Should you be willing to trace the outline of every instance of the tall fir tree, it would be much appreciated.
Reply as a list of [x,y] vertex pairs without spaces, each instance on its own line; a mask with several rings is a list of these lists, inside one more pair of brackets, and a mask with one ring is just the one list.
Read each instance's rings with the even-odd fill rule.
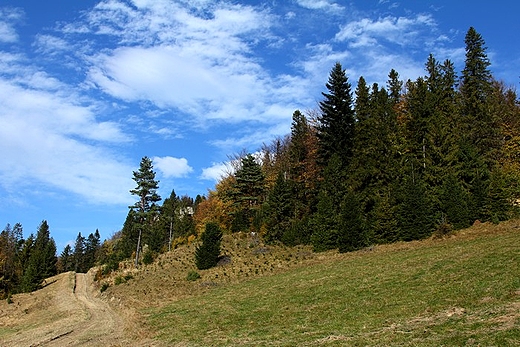
[[420,178],[416,177],[412,168],[411,175],[406,177],[400,188],[399,205],[397,216],[399,232],[399,238],[404,241],[418,240],[430,236],[435,227],[435,218],[431,198],[427,191],[426,185]]
[[322,92],[324,100],[319,103],[321,114],[317,121],[319,121],[318,130],[319,149],[320,159],[324,168],[332,155],[337,154],[341,160],[343,168],[347,166],[351,158],[354,138],[355,117],[353,107],[353,98],[351,90],[351,85],[348,81],[346,73],[341,64],[338,61],[331,70],[326,86],[328,93]]
[[63,273],[61,272],[66,272],[73,271],[74,269],[73,249],[72,248],[68,243],[64,248],[59,257],[58,264],[58,272]]
[[266,203],[265,213],[266,225],[266,232],[264,236],[266,242],[271,243],[282,240],[284,233],[289,229],[294,209],[293,205],[291,184],[289,182],[286,178],[284,173],[280,172],[278,175],[274,186],[269,193]]
[[465,66],[462,72],[460,89],[463,103],[463,111],[469,143],[476,147],[478,153],[484,157],[490,167],[494,164],[490,159],[499,144],[499,135],[495,117],[490,108],[490,97],[492,93],[492,75],[489,69],[491,64],[486,52],[487,48],[483,37],[472,27],[470,27],[465,37],[466,52],[465,59]]
[[356,194],[352,190],[348,190],[344,197],[343,201],[341,205],[340,216],[338,242],[338,248],[340,252],[349,252],[361,249],[367,246],[369,241],[366,231],[362,214],[361,203]]
[[232,231],[248,231],[253,225],[253,221],[264,199],[266,190],[265,183],[265,176],[260,165],[256,160],[252,154],[248,154],[242,158],[240,167],[235,174],[235,181],[231,194],[231,198],[235,206],[235,210],[232,228]]
[[318,199],[317,208],[310,221],[312,228],[311,242],[315,251],[324,251],[338,247],[338,240],[340,227],[339,222],[340,208],[345,192],[345,186],[346,182],[345,177],[346,173],[342,165],[342,161],[336,152],[330,159],[323,173],[323,180],[320,184],[320,190],[318,194]]
[[79,232],[76,239],[74,249],[73,255],[74,261],[74,271],[77,272],[82,273],[86,272],[85,251],[85,237],[82,236],[81,232]]
[[31,245],[30,255],[24,268],[24,272],[21,286],[23,291],[32,291],[39,288],[43,280],[56,274],[57,274],[57,265],[56,246],[54,240],[50,235],[50,231],[47,221],[44,220],[38,227],[37,234],[33,245]]

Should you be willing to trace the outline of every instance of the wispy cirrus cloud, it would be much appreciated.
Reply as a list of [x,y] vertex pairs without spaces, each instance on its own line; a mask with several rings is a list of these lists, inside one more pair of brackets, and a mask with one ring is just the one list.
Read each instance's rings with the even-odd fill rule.
[[344,7],[340,5],[335,2],[327,0],[297,0],[298,5],[308,9],[315,10],[335,11],[339,11],[343,9]]
[[19,37],[14,25],[18,24],[22,20],[24,16],[24,12],[18,8],[5,7],[0,9],[0,42],[9,43],[13,43],[17,41]]
[[0,170],[1,183],[4,189],[9,192],[15,187],[26,186],[27,182],[37,182],[40,187],[45,186],[75,193],[89,201],[97,203],[120,203],[126,199],[127,191],[124,178],[130,169],[107,147],[114,144],[130,141],[129,137],[122,132],[118,124],[108,121],[99,121],[95,115],[100,111],[97,103],[77,94],[73,88],[33,66],[26,64],[27,59],[20,55],[14,56],[3,52],[4,57],[12,58],[3,61],[5,69],[0,76],[0,127],[0,156],[2,163]]
[[[44,62],[59,62],[58,67],[75,72],[75,82],[68,81],[39,67],[20,62],[26,58],[22,55],[0,52],[4,86],[17,88],[17,97],[33,98],[25,106],[41,103],[28,111],[19,106],[12,108],[15,114],[32,114],[20,128],[31,134],[30,121],[49,132],[56,143],[62,141],[94,161],[108,160],[107,167],[113,167],[114,176],[129,168],[123,162],[119,167],[110,146],[124,144],[134,140],[136,131],[147,131],[166,139],[184,139],[188,131],[221,129],[225,123],[230,126],[205,142],[227,154],[267,142],[290,131],[290,118],[295,109],[307,109],[316,107],[331,67],[337,61],[342,62],[352,80],[363,74],[370,81],[384,82],[390,68],[395,68],[406,78],[415,78],[422,72],[423,62],[408,52],[410,47],[427,55],[425,45],[442,50],[442,33],[437,33],[435,20],[427,14],[375,17],[354,10],[346,17],[336,15],[345,12],[345,7],[333,1],[316,1],[298,0],[279,13],[267,5],[259,6],[242,5],[225,1],[103,0],[82,14],[78,21],[57,23],[55,30],[36,35],[32,47]],[[156,157],[164,177],[184,177],[193,173],[187,158],[168,157]],[[321,37],[308,35],[317,23],[310,18],[317,13],[331,21],[320,22]],[[303,17],[311,27],[301,31],[285,29],[278,21],[283,20],[294,29]],[[288,69],[274,68],[279,57],[286,59]],[[16,39],[17,31],[11,31],[3,41]],[[70,176],[80,179],[79,169]],[[391,46],[401,46],[401,51],[392,51]],[[38,118],[35,114],[37,107],[43,110]],[[49,145],[48,154],[57,150]],[[112,112],[124,117],[113,118]],[[69,158],[64,150],[60,157]]]
[[386,42],[402,46],[407,45],[416,45],[424,43],[424,39],[431,40],[430,35],[425,35],[426,31],[436,27],[436,24],[432,16],[420,14],[412,17],[399,17],[389,16],[375,20],[368,18],[364,18],[344,25],[335,37],[336,40],[348,42],[350,46],[356,48],[370,46],[380,45]]

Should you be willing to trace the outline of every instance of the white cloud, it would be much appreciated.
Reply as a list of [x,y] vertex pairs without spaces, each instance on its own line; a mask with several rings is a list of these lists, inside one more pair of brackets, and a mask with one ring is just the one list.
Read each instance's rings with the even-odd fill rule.
[[297,0],[297,3],[301,6],[308,9],[315,10],[337,11],[343,9],[343,7],[334,2],[333,2],[326,0]]
[[[278,77],[268,75],[261,65],[259,58],[254,56],[252,49],[259,41],[271,41],[268,29],[272,21],[271,15],[265,11],[246,6],[223,3],[207,5],[202,15],[174,3],[161,1],[156,2],[136,1],[137,10],[110,0],[99,4],[89,17],[88,25],[98,31],[104,26],[103,33],[119,37],[125,43],[130,43],[113,50],[103,49],[103,53],[89,57],[91,67],[88,72],[88,82],[112,96],[129,102],[150,101],[160,108],[180,110],[184,114],[188,114],[200,124],[209,119],[229,121],[256,120],[270,123],[273,118],[263,113],[265,103],[288,105],[287,98],[294,99],[294,96],[278,92],[281,86]],[[277,114],[274,119],[282,116]]]
[[375,20],[369,18],[365,18],[345,24],[336,35],[336,40],[349,42],[351,47],[362,47],[378,45],[383,40],[402,46],[412,44],[418,45],[420,40],[416,40],[420,33],[435,27],[435,23],[433,19],[430,15],[419,14],[411,18],[389,16]]
[[38,51],[47,54],[54,55],[70,50],[70,45],[65,39],[61,38],[51,35],[43,35],[41,34],[36,36],[34,46],[38,47]]
[[88,100],[77,96],[73,89],[44,73],[29,67],[20,68],[17,64],[18,60],[14,59],[8,65],[13,78],[0,77],[0,102],[3,106],[0,110],[0,152],[0,181],[4,189],[10,192],[18,186],[27,186],[27,182],[36,181],[38,185],[56,188],[75,193],[91,202],[102,203],[123,203],[127,198],[131,168],[119,162],[114,153],[107,149],[106,144],[126,142],[130,139],[113,122],[99,122],[96,118],[97,105],[91,103],[84,104]]
[[217,182],[218,181],[227,175],[232,172],[232,168],[230,164],[228,163],[213,163],[212,167],[204,168],[200,177],[200,178],[205,180],[209,180]]
[[17,23],[23,18],[24,14],[22,10],[17,8],[0,8],[0,42],[10,43],[17,42],[19,38],[14,26]]
[[188,165],[187,159],[183,158],[176,158],[169,156],[164,157],[152,157],[154,167],[160,171],[165,178],[176,178],[183,177],[194,171],[193,168]]

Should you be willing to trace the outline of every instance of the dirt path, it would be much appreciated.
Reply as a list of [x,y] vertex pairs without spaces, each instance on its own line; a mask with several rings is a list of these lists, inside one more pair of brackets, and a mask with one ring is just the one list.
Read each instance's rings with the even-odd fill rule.
[[125,335],[125,326],[127,322],[104,301],[97,296],[99,292],[92,284],[92,280],[88,274],[65,273],[49,279],[46,287],[34,293],[17,295],[13,299],[14,303],[8,306],[5,301],[0,304],[0,345],[5,347],[38,346],[115,346],[134,345],[136,341]]

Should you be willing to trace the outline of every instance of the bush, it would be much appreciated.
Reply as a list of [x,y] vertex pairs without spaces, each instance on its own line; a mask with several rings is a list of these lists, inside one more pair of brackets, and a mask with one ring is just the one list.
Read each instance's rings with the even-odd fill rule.
[[100,289],[101,294],[102,293],[108,289],[109,285],[108,283],[103,283]]
[[114,284],[117,285],[121,284],[126,282],[123,277],[119,276],[117,276],[114,280]]
[[151,251],[146,251],[143,256],[142,262],[144,263],[142,264],[148,265],[152,263],[153,263],[154,259],[153,252]]
[[222,237],[222,232],[217,224],[213,223],[207,223],[205,229],[205,230],[201,236],[202,242],[196,249],[195,254],[195,259],[196,265],[199,270],[209,269],[217,265],[219,259],[220,253],[220,248]]
[[105,276],[111,273],[111,272],[119,269],[119,261],[113,258],[111,258],[103,267],[102,274]]
[[187,278],[188,281],[195,281],[201,278],[200,274],[197,272],[192,270],[188,273]]

